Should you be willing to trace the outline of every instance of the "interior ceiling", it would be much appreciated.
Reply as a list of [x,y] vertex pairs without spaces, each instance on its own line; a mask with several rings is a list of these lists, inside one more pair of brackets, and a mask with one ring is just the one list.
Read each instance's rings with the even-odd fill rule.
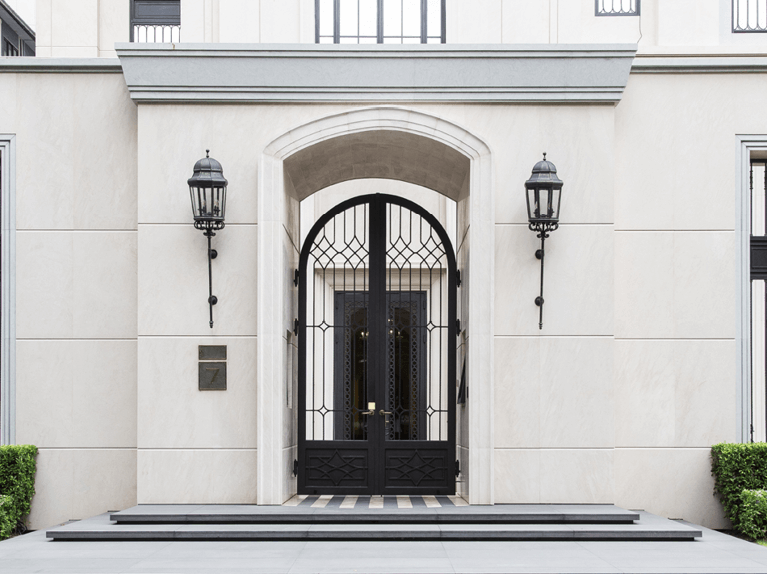
[[457,202],[468,192],[470,159],[449,146],[429,138],[395,130],[377,130],[344,135],[329,139],[300,150],[284,161],[285,171],[293,186],[297,196],[301,200],[326,187],[349,180],[371,178],[394,179],[422,186],[443,194]]

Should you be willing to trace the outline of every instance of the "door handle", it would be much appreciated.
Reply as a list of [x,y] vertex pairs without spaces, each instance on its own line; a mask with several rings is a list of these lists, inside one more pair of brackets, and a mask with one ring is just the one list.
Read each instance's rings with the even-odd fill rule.
[[387,415],[391,415],[394,413],[392,412],[388,412],[381,409],[379,412],[380,415],[383,416]]
[[360,414],[363,415],[375,415],[375,411],[373,410],[369,410],[367,411],[361,411]]

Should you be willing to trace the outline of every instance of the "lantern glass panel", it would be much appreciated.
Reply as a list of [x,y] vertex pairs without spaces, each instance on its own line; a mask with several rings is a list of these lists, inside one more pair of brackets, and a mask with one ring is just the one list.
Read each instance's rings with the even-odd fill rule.
[[537,219],[540,215],[539,191],[538,188],[528,188],[527,191],[528,199],[527,203],[528,207],[528,215],[529,219]]
[[527,189],[528,199],[528,217],[533,220],[546,219],[558,220],[561,195],[561,189],[554,189],[547,187],[535,187]]
[[557,189],[556,188],[551,191],[552,199],[551,203],[552,209],[550,213],[551,218],[558,221],[559,217],[560,204],[561,200],[561,188]]
[[223,220],[225,216],[226,199],[226,187],[213,187],[209,188],[190,186],[190,191],[194,218],[208,220],[214,219],[219,220]]

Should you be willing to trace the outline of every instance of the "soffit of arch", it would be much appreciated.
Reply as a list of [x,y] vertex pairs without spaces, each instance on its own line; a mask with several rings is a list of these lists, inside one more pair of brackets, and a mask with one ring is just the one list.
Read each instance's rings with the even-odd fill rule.
[[470,158],[438,140],[406,132],[380,129],[375,131],[356,132],[327,139],[304,148],[289,156],[285,161],[285,170],[291,181],[298,199],[303,199],[319,190],[341,182],[355,179],[378,178],[399,180],[418,185],[437,191],[456,201],[467,193],[470,167]]

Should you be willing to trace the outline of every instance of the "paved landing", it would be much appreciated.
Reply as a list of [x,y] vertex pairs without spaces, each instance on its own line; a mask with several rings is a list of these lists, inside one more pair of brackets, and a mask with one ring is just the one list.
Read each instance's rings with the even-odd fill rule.
[[[579,541],[555,542],[349,542],[98,542],[59,543],[46,540],[43,530],[0,542],[0,573],[26,574],[35,572],[60,573],[144,574],[285,573],[341,573],[366,572],[400,574],[423,573],[466,573],[535,572],[590,573],[665,572],[698,574],[707,573],[767,573],[767,549],[699,526],[682,524],[703,532],[703,536],[692,542],[601,542]],[[106,514],[88,520],[105,524],[111,522]],[[640,511],[642,521],[653,516]]]

